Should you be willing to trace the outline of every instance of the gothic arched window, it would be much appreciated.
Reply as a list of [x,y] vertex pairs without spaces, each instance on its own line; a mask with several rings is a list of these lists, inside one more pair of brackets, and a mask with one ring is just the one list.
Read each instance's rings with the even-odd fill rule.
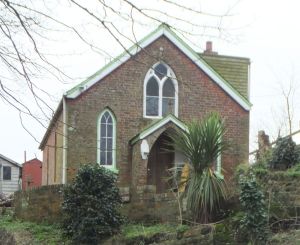
[[117,167],[115,165],[116,159],[116,124],[115,119],[112,113],[108,110],[104,110],[100,115],[98,121],[98,163],[102,166],[109,168],[114,169]]
[[160,118],[165,116],[168,114],[173,114],[178,117],[178,86],[176,78],[174,73],[170,67],[166,63],[159,62],[152,67],[148,72],[145,78],[144,83],[144,117],[156,118]]

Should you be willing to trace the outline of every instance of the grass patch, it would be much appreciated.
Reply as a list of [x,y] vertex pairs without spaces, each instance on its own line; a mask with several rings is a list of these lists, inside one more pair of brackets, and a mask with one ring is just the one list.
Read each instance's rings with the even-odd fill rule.
[[282,244],[289,245],[293,245],[300,244],[300,230],[293,230],[288,232],[278,233],[273,235],[270,240],[270,244],[276,244],[280,245]]
[[122,229],[122,235],[123,235],[125,239],[131,239],[137,237],[143,236],[144,237],[150,237],[156,234],[161,233],[176,233],[177,229],[177,227],[176,225],[166,224],[159,224],[151,226],[145,226],[141,224],[127,224],[129,225],[124,225]]
[[0,216],[0,228],[4,228],[8,231],[11,232],[20,232],[27,231],[32,237],[33,241],[37,244],[48,244],[52,245],[57,244],[69,244],[69,241],[64,238],[63,239],[62,233],[58,226],[56,225],[41,224],[37,224],[32,222],[25,222],[13,219],[11,216]]
[[[62,236],[62,232],[59,226],[57,225],[41,224],[13,219],[11,216],[0,216],[0,229],[3,228],[8,231],[17,234],[21,235],[21,239],[26,241],[30,240],[34,244],[45,244],[49,245],[64,244],[71,244],[71,241],[67,239]],[[144,239],[146,240],[158,235],[174,234],[175,236],[179,232],[183,233],[185,231],[190,227],[183,225],[179,226],[170,224],[158,224],[150,226],[145,226],[142,224],[128,224],[122,226],[121,235],[121,240],[125,239],[125,241]],[[25,235],[28,237],[23,237]]]

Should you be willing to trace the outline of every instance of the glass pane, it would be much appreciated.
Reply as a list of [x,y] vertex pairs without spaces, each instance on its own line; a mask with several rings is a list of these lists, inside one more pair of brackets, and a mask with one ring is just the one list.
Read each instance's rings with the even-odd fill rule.
[[101,132],[100,136],[102,137],[106,137],[106,124],[101,124],[101,130],[100,128]]
[[165,76],[167,75],[167,67],[163,64],[161,63],[157,65],[154,69],[155,70],[155,74],[161,79]]
[[11,180],[11,167],[7,166],[3,166],[3,180]]
[[158,84],[155,78],[152,77],[152,79],[151,77],[147,84],[146,93],[147,96],[158,96],[159,94],[159,89]]
[[174,114],[175,112],[175,108],[174,103],[175,105],[175,99],[173,98],[163,98],[162,103],[162,115],[164,116],[171,113]]
[[147,97],[146,100],[146,115],[149,116],[158,116],[158,104],[159,98],[157,97]]
[[100,145],[100,149],[101,151],[106,150],[106,138],[101,138]]
[[163,96],[166,97],[175,97],[175,89],[172,81],[169,77],[165,82],[163,86]]
[[107,127],[107,137],[112,137],[113,133],[113,125],[108,124]]
[[113,139],[111,138],[107,138],[107,150],[110,151],[112,150],[112,145]]
[[100,164],[102,165],[106,165],[106,152],[105,151],[101,151],[100,156]]
[[112,119],[111,115],[108,115],[107,122],[107,123],[112,124]]
[[106,122],[106,118],[104,113],[101,118],[101,124],[105,124]]
[[107,110],[104,114],[106,121],[107,119],[110,115],[108,111]]
[[112,151],[108,151],[107,154],[107,165],[112,165]]

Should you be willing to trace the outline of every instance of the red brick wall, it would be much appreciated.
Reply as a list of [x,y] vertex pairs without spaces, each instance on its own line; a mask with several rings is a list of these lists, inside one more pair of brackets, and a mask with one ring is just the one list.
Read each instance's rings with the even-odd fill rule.
[[22,169],[22,190],[24,190],[29,189],[34,187],[38,187],[42,185],[42,162],[39,160],[35,158],[36,159],[33,159],[24,163]]
[[178,80],[179,96],[179,119],[185,122],[201,118],[211,111],[218,111],[226,121],[227,130],[226,139],[231,146],[226,155],[222,155],[223,166],[226,170],[227,176],[231,176],[233,167],[247,159],[248,155],[249,114],[215,83],[175,46],[165,38],[162,37],[115,70],[76,99],[67,101],[68,109],[68,125],[74,128],[68,132],[68,182],[74,177],[75,170],[81,163],[95,163],[97,158],[97,119],[100,113],[108,106],[116,116],[117,126],[117,167],[119,171],[119,179],[121,187],[130,185],[131,174],[131,151],[128,141],[153,120],[143,118],[143,88],[144,78],[149,68],[159,60],[160,46],[164,49],[162,58],[174,71]]

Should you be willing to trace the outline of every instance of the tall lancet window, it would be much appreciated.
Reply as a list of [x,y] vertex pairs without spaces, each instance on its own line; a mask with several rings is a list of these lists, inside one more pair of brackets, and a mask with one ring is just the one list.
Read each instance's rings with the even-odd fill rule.
[[116,163],[115,165],[116,159],[116,124],[115,119],[113,115],[109,110],[104,110],[101,114],[98,120],[98,163],[102,166],[112,169],[116,169]]

